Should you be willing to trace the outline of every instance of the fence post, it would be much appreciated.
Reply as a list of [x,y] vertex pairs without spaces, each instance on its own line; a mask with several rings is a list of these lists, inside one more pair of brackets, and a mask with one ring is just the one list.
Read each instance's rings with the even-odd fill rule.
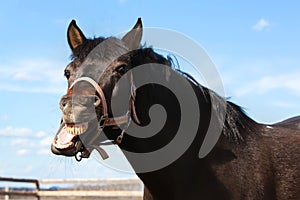
[[40,185],[39,180],[36,180],[35,184],[36,186],[36,191],[37,189],[36,193],[37,197],[36,195],[37,199],[38,200],[40,200],[40,196],[39,193],[40,189]]
[[[9,192],[9,186],[7,182],[5,185],[5,192]],[[5,195],[4,198],[4,200],[9,200],[9,195]]]

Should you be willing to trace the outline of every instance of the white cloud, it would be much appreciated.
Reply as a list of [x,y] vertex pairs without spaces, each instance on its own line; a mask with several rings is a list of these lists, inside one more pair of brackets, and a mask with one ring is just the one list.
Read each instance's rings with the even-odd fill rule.
[[[41,80],[47,80],[54,83],[63,80],[62,78],[62,74],[64,66],[64,64],[58,62],[54,62],[44,59],[36,59],[34,60],[25,60],[14,63],[11,63],[6,66],[1,66],[0,71],[1,72],[3,76],[8,76],[16,80],[34,81]],[[61,77],[61,79],[58,78]]]
[[298,108],[299,106],[300,105],[291,102],[283,101],[274,101],[272,104],[277,107],[281,107],[285,109]]
[[258,80],[252,82],[248,84],[244,87],[240,88],[236,91],[236,96],[241,96],[246,95],[251,93],[252,94],[256,93],[257,94],[262,94],[270,91],[276,89],[283,89],[291,91],[300,96],[300,89],[299,84],[300,86],[300,81],[299,76],[300,78],[300,72],[294,72],[296,73],[283,74],[271,77],[270,76],[266,76]]
[[256,24],[252,26],[252,29],[256,31],[265,31],[263,30],[269,31],[270,29],[270,23],[266,20],[263,18],[261,18]]
[[50,153],[50,146],[52,141],[54,137],[54,135],[49,135],[44,131],[35,131],[29,128],[17,128],[9,126],[0,130],[0,136],[8,137],[12,138],[10,142],[10,145],[14,151],[17,155],[26,155],[32,152],[37,155],[45,155]]
[[1,81],[0,84],[0,90],[6,91],[17,92],[22,92],[35,93],[39,93],[56,94],[62,94],[66,91],[66,87],[60,87],[62,86],[55,87],[55,85],[46,87],[34,85],[35,86],[29,86],[13,83],[5,84],[7,83],[1,84]]
[[11,146],[19,148],[21,147],[25,147],[29,148],[30,147],[34,147],[36,146],[35,141],[28,137],[29,138],[19,137],[14,139],[13,139],[11,143]]
[[29,142],[29,139],[25,138],[17,138],[13,140],[12,140],[11,144],[12,146],[21,145],[25,144]]
[[0,121],[8,121],[9,120],[9,116],[8,115],[4,115],[0,117]]
[[16,151],[17,155],[18,155],[22,156],[28,154],[29,152],[29,150],[27,149],[19,149],[18,151],[17,149],[17,153]]
[[36,137],[41,138],[45,136],[47,134],[43,131],[40,131],[36,133]]
[[0,90],[20,92],[50,93],[62,93],[66,88],[66,82],[63,76],[63,69],[65,65],[61,62],[54,62],[44,59],[34,59],[32,60],[26,60],[15,62],[9,63],[5,65],[0,66],[0,75],[1,73],[0,82]]
[[40,140],[39,142],[40,146],[46,147],[45,146],[49,147],[52,142],[52,141],[54,137],[55,136],[51,137],[53,136],[50,136],[46,137]]
[[123,4],[127,3],[128,0],[119,0],[117,1],[121,4]]
[[22,137],[31,136],[33,135],[33,131],[31,129],[27,128],[16,128],[9,126],[8,127],[0,129],[0,136],[15,136]]

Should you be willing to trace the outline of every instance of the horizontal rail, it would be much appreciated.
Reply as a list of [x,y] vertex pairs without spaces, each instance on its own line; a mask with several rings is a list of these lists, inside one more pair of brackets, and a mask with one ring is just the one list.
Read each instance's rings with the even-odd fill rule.
[[40,197],[84,197],[127,197],[141,197],[143,196],[143,192],[141,191],[99,191],[95,190],[81,191],[59,190],[61,191],[39,191],[38,195],[39,194]]
[[0,191],[0,195],[11,195],[26,196],[38,196],[38,192],[36,191]]
[[117,198],[121,197],[128,198],[142,199],[143,192],[138,190],[131,191],[119,189],[113,190],[94,190],[96,189],[88,190],[71,190],[67,189],[49,190],[40,189],[40,185],[45,184],[43,185],[52,184],[97,184],[101,185],[105,184],[109,185],[122,184],[120,185],[127,184],[141,184],[141,180],[134,178],[127,179],[123,178],[103,179],[44,179],[40,180],[34,179],[9,178],[4,177],[0,177],[0,181],[8,182],[31,183],[36,184],[36,189],[31,190],[27,191],[9,190],[8,188],[4,190],[0,190],[0,195],[3,196],[35,196],[38,200],[41,197],[97,197]]
[[81,183],[117,183],[121,183],[136,182],[140,182],[140,180],[138,179],[133,178],[131,179],[113,178],[109,178],[111,179],[43,179],[39,180],[39,183],[42,184],[64,184]]
[[15,182],[31,183],[33,183],[37,185],[38,187],[39,185],[39,180],[35,179],[26,179],[16,178],[12,178],[0,177],[0,181]]

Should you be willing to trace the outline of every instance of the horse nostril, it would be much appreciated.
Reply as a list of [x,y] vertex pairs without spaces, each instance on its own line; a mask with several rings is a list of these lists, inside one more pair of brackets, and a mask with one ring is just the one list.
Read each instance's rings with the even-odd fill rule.
[[67,105],[67,103],[66,99],[62,99],[60,102],[60,107],[62,111]]

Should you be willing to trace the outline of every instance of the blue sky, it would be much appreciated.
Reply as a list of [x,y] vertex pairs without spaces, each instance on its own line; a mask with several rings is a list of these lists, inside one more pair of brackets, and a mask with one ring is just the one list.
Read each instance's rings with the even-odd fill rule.
[[[225,95],[238,104],[244,107],[250,116],[259,122],[269,123],[276,122],[300,113],[300,25],[299,2],[295,1],[276,2],[272,1],[250,1],[246,2],[230,1],[161,1],[155,0],[149,1],[139,0],[83,1],[76,0],[70,1],[31,1],[11,0],[1,2],[0,13],[0,25],[1,29],[0,38],[0,146],[2,153],[0,165],[0,176],[6,176],[40,178],[80,178],[125,177],[132,176],[132,174],[118,172],[103,165],[95,158],[78,163],[73,159],[51,155],[49,146],[58,126],[61,113],[58,104],[60,98],[66,89],[66,82],[63,76],[63,70],[69,61],[70,52],[66,38],[66,30],[69,23],[72,19],[76,19],[78,24],[87,36],[110,36],[127,30],[133,26],[138,17],[142,17],[144,27],[160,27],[177,31],[191,38],[201,45],[208,53],[216,65],[224,84]],[[123,161],[116,160],[121,166]]]

